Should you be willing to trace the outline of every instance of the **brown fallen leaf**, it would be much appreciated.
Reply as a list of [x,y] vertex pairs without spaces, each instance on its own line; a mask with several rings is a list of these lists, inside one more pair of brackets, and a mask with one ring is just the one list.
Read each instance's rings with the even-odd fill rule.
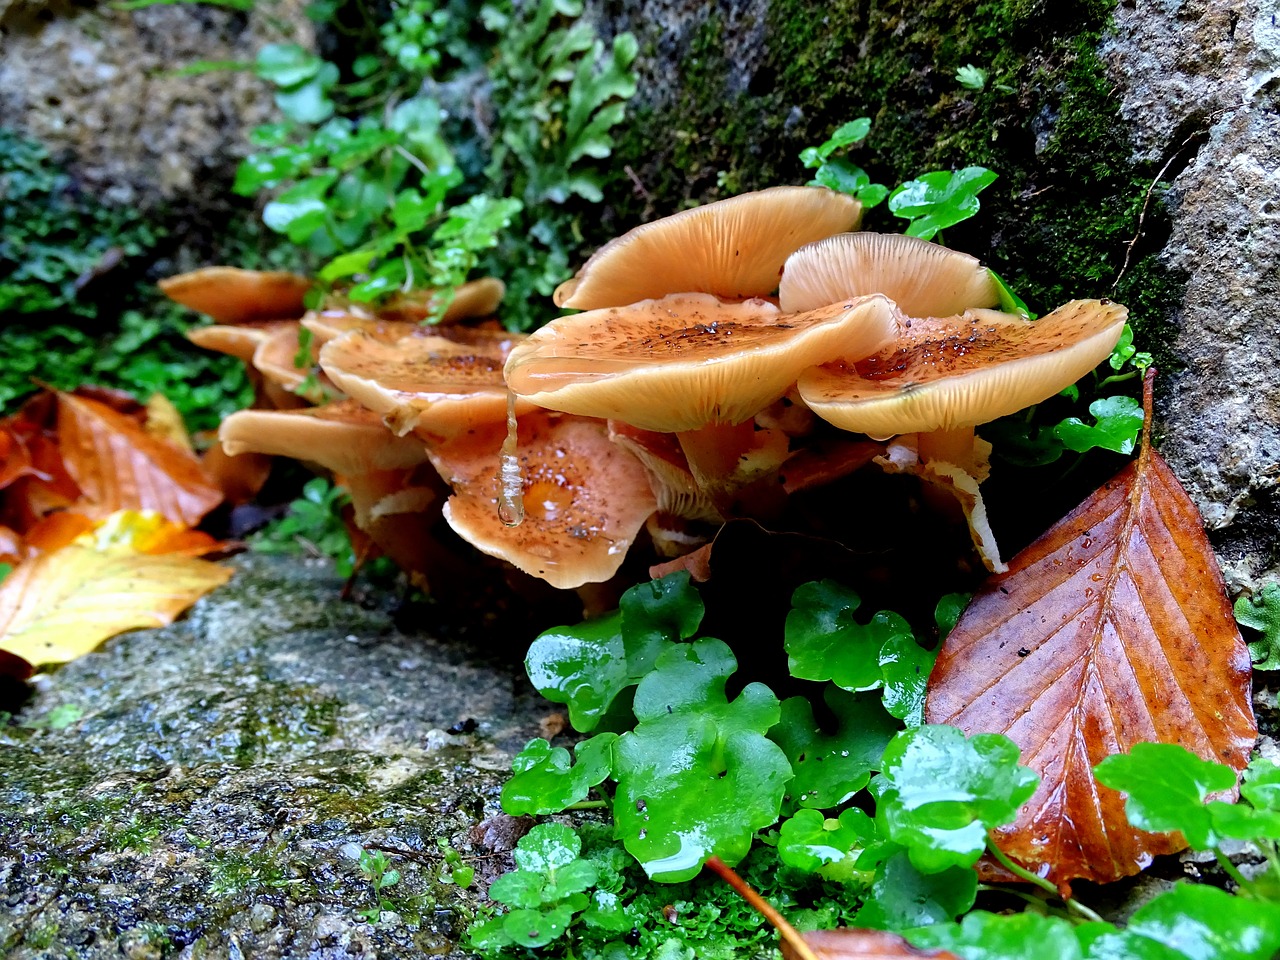
[[[1243,770],[1257,733],[1250,698],[1250,658],[1233,619],[1221,574],[1197,510],[1164,460],[1145,439],[1140,457],[1010,562],[1008,573],[989,578],[944,643],[929,682],[926,721],[956,725],[967,733],[994,732],[1008,734],[1022,749],[1022,761],[1041,775],[1040,787],[1013,824],[996,832],[997,844],[1010,858],[1063,886],[1075,877],[1108,882],[1140,871],[1156,856],[1186,847],[1175,834],[1147,834],[1128,826],[1120,793],[1101,787],[1091,774],[1095,764],[1140,742],[1180,743],[1200,756]],[[1146,390],[1147,420],[1150,424],[1150,384]]]
[[57,423],[62,463],[89,503],[76,503],[75,510],[98,518],[121,509],[154,510],[171,519],[192,527],[222,500],[222,492],[210,482],[193,454],[149,433],[132,419],[94,400],[59,392]]
[[152,515],[121,510],[72,544],[18,564],[0,585],[0,652],[20,658],[32,667],[65,662],[88,652],[107,638],[126,630],[167,625],[203,594],[231,578],[231,569],[177,553],[158,555],[138,551],[159,549],[164,542],[189,549],[178,527]]

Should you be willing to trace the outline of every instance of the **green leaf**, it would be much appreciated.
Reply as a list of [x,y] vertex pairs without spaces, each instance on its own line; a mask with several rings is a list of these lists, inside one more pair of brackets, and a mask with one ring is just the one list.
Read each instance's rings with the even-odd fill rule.
[[956,623],[971,599],[973,594],[962,592],[958,592],[945,595],[941,597],[935,607],[934,617],[940,641],[945,639],[955,627]]
[[577,859],[581,851],[581,841],[571,828],[561,824],[542,824],[532,828],[517,844],[513,857],[519,868],[537,873],[546,874]]
[[725,685],[737,662],[723,641],[705,638],[692,643],[669,646],[658,659],[656,668],[638,685],[633,706],[640,725],[616,741],[614,771],[617,784],[613,810],[618,834],[651,878],[671,883],[694,877],[707,857],[715,853],[732,866],[748,852],[754,832],[776,822],[785,786],[792,772],[780,748],[763,735],[779,718],[779,702],[763,684],[748,684],[732,703],[724,696]]
[[955,77],[958,83],[964,88],[976,91],[984,89],[987,79],[987,72],[972,64],[967,64],[957,69]]
[[1032,795],[1039,779],[1031,770],[1018,764],[1018,746],[1001,734],[978,734],[966,739],[962,731],[946,726],[924,726],[898,734],[885,750],[878,790],[877,820],[888,838],[907,848],[912,864],[923,873],[936,873],[951,867],[970,867],[984,852],[988,831],[1016,819],[1018,807]]
[[604,781],[609,775],[612,763],[612,747],[617,735],[605,732],[575,746],[578,764],[571,766],[569,752],[562,748],[552,748],[548,742],[540,738],[531,740],[513,761],[513,777],[502,787],[501,804],[504,812],[513,816],[554,814],[586,798],[591,788]]
[[285,89],[296,87],[317,76],[325,63],[320,57],[296,44],[288,43],[266,44],[259,52],[254,63],[254,71],[259,77]]
[[888,200],[889,209],[894,215],[912,220],[906,234],[929,240],[940,230],[956,224],[975,215],[981,207],[976,195],[997,179],[996,173],[981,167],[971,166],[952,173],[941,171],[924,174],[915,180],[904,183],[891,193]]
[[568,904],[545,910],[521,909],[512,911],[503,918],[502,929],[512,944],[528,948],[542,947],[563,935],[572,921],[575,910]]
[[900,617],[890,612],[878,612],[866,626],[859,624],[852,618],[861,601],[855,592],[830,579],[802,585],[794,592],[784,631],[784,642],[791,674],[797,678],[820,681],[831,680],[846,690],[869,690],[881,687],[885,681],[880,662],[880,652],[891,637],[899,636],[912,637],[909,625]]
[[769,732],[770,738],[782,748],[794,772],[794,778],[788,786],[789,804],[805,808],[834,809],[868,784],[871,771],[878,769],[884,749],[897,731],[897,725],[873,698],[848,693],[828,684],[824,699],[837,721],[837,729],[828,735],[814,719],[813,707],[805,697],[792,697],[782,703],[779,722]]
[[944,923],[904,932],[907,939],[918,948],[947,950],[967,960],[1027,960],[1032,957],[1048,960],[1081,960],[1084,954],[1073,927],[1067,920],[1030,911],[1012,915],[998,915],[982,911],[973,911],[965,916],[958,925]]
[[1024,301],[1019,297],[1002,277],[993,270],[988,269],[989,275],[995,284],[999,295],[999,309],[1004,312],[1017,314],[1029,320],[1036,319],[1036,315],[1031,312]]
[[1252,760],[1244,774],[1241,790],[1241,795],[1258,810],[1280,811],[1280,765],[1259,757]]
[[949,922],[970,909],[975,901],[977,889],[977,875],[971,868],[953,867],[927,873],[918,869],[905,851],[897,848],[877,865],[874,880],[854,920],[854,925],[877,929],[898,930]]
[[1234,615],[1239,625],[1262,632],[1262,637],[1248,644],[1255,670],[1280,670],[1280,584],[1268,582],[1253,596],[1241,596],[1235,602]]
[[1174,889],[1151,900],[1136,912],[1123,932],[1105,932],[1090,942],[1087,956],[1092,960],[1229,960],[1271,960],[1280,949],[1280,903],[1233,896],[1211,886],[1180,883]]
[[313,78],[296,87],[279,90],[275,96],[275,103],[286,117],[298,123],[318,124],[331,117],[335,106],[326,93],[339,79],[339,69],[333,64],[325,62]]
[[1095,767],[1095,776],[1102,785],[1127,793],[1126,813],[1131,823],[1138,828],[1154,832],[1181,831],[1195,849],[1209,849],[1219,846],[1223,838],[1215,828],[1214,817],[1204,801],[1209,793],[1232,790],[1237,782],[1236,773],[1230,767],[1200,758],[1177,744],[1138,743],[1128,753],[1108,757]]
[[618,694],[637,680],[630,676],[621,630],[623,614],[616,612],[608,616],[576,625],[552,628],[539,635],[531,646],[525,660],[526,671],[534,687],[548,700],[568,705],[571,725],[578,731],[587,732],[593,730]]
[[870,184],[870,178],[866,171],[847,160],[837,159],[824,163],[815,174],[813,182],[817,185],[827,187],[835,191],[857,196],[860,189]]
[[806,168],[820,168],[834,151],[864,140],[870,130],[871,122],[869,118],[863,117],[845,123],[834,132],[829,139],[819,146],[807,148],[801,152],[800,159]]
[[622,619],[621,629],[630,672],[638,677],[648,673],[667,643],[691,638],[702,621],[705,610],[701,596],[693,585],[689,572],[681,571],[630,588],[622,595],[619,606]]
[[591,894],[590,904],[582,916],[583,921],[589,926],[611,933],[625,933],[632,929],[635,922],[617,893],[598,889]]
[[837,819],[826,818],[819,811],[808,809],[798,811],[795,816],[782,823],[778,841],[778,857],[788,865],[807,872],[821,872],[825,878],[847,881],[857,872],[855,864],[863,849],[877,839],[874,821],[863,811],[855,808],[843,811]]
[[1086,425],[1080,419],[1073,417],[1065,419],[1054,428],[1054,433],[1066,448],[1078,452],[1085,452],[1091,449],[1100,448],[1127,455],[1132,453],[1143,425],[1143,413],[1141,405],[1136,399],[1126,396],[1114,396],[1095,400],[1089,407],[1090,414],[1097,420],[1096,425]]
[[903,720],[907,727],[919,727],[924,721],[924,705],[927,681],[938,652],[924,650],[910,634],[896,633],[888,638],[880,650],[879,661],[883,674],[884,686],[882,697],[885,709],[891,716]]

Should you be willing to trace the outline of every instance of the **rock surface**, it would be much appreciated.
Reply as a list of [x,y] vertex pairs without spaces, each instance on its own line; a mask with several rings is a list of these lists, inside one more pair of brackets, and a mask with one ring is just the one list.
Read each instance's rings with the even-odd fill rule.
[[[449,844],[488,877],[504,844],[471,839],[472,827],[497,811],[497,794],[513,753],[538,732],[539,708],[517,665],[487,659],[476,648],[397,631],[388,612],[338,600],[341,584],[326,567],[250,556],[230,584],[200,602],[187,619],[168,629],[128,633],[44,680],[13,726],[0,727],[0,953],[15,960],[51,957],[317,957],[463,955],[456,945],[477,905],[476,891],[449,884],[439,842]],[[378,905],[358,858],[361,850],[384,850],[403,880],[383,893],[389,906],[374,923],[359,914]]]
[[1182,304],[1175,306],[1178,323],[1174,350],[1184,365],[1163,389],[1164,452],[1200,507],[1235,588],[1278,575],[1275,486],[1280,477],[1280,398],[1274,390],[1280,358],[1276,319],[1280,295],[1280,6],[1272,0],[1244,6],[1215,0],[1121,5],[1104,53],[1118,84],[1123,113],[1139,153],[1179,171],[1169,195],[1173,231],[1160,257],[1189,277]]

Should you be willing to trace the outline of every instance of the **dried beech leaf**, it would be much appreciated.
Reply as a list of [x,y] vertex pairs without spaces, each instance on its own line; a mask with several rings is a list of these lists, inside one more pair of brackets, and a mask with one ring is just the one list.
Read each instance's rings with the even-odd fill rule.
[[[943,950],[926,950],[918,949],[896,934],[877,930],[846,928],[814,931],[803,934],[804,941],[819,960],[843,960],[847,958],[858,958],[862,960],[894,960],[898,958],[932,958],[936,960],[959,960],[954,953]],[[784,939],[781,944],[781,951],[785,960],[799,960],[800,955],[791,944]]]
[[58,394],[58,433],[63,463],[92,506],[78,504],[76,509],[99,517],[121,509],[154,510],[168,518],[192,526],[222,501],[222,492],[210,482],[194,455],[164,440],[151,436],[137,422],[94,400],[63,393]]
[[1022,761],[1041,775],[1041,784],[1015,823],[996,832],[1000,849],[1025,866],[1063,885],[1078,877],[1106,882],[1139,872],[1154,857],[1186,846],[1177,835],[1146,834],[1127,825],[1121,794],[1098,785],[1091,772],[1095,764],[1140,742],[1180,743],[1200,756],[1243,770],[1257,733],[1250,700],[1250,658],[1234,622],[1221,575],[1198,513],[1167,464],[1146,444],[1140,457],[1010,562],[1009,572],[988,579],[945,642],[930,680],[926,722],[955,724],[967,733],[1007,733],[1022,749]]
[[[228,580],[232,570],[181,554],[193,549],[182,528],[153,516],[122,510],[72,544],[18,564],[0,586],[0,653],[18,657],[33,666],[61,663],[87,653],[105,639],[126,630],[166,625],[202,595]],[[183,552],[161,554],[139,552],[168,548]]]

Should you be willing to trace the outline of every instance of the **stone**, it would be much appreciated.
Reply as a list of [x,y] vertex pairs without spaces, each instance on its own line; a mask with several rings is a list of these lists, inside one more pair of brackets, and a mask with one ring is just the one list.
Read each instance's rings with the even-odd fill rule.
[[[438,843],[448,843],[465,858],[483,853],[486,872],[502,863],[472,827],[500,812],[496,801],[513,753],[537,733],[544,707],[523,681],[518,663],[494,661],[489,651],[396,628],[387,597],[370,609],[338,599],[342,584],[327,567],[291,558],[244,557],[231,583],[199,602],[188,618],[167,629],[127,633],[38,682],[37,692],[0,736],[0,952],[15,960],[32,960],[66,952],[78,957],[325,957],[407,956],[423,950],[461,957],[459,944],[480,896],[446,881]],[[381,849],[403,879],[382,892],[387,907],[380,910],[359,854]],[[477,719],[475,733],[451,735],[442,732],[466,716]],[[57,729],[40,725],[57,709],[77,720]]]

